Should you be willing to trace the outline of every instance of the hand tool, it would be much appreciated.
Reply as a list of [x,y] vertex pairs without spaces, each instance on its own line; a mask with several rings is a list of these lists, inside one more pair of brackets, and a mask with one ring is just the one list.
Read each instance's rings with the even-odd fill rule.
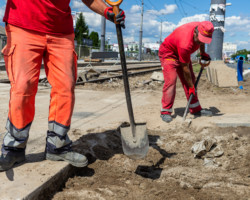
[[[123,75],[124,86],[127,105],[128,113],[129,115],[130,125],[122,125],[120,128],[122,144],[122,146],[124,154],[133,159],[138,159],[142,158],[146,156],[149,148],[148,134],[147,133],[146,127],[146,123],[141,123],[136,124],[134,118],[130,92],[127,71],[126,60],[124,50],[123,38],[121,29],[121,25],[115,21],[117,36],[119,47],[120,57]],[[119,6],[122,2],[122,0],[106,0],[107,3],[113,7],[113,12],[115,13],[115,17],[119,12]]]
[[[188,110],[191,102],[194,95],[192,93],[190,96],[186,107],[185,110],[183,117],[183,123],[185,121]],[[197,88],[197,86],[201,75],[203,71],[204,67],[201,66],[201,68],[199,72],[199,74],[195,83],[195,91]]]

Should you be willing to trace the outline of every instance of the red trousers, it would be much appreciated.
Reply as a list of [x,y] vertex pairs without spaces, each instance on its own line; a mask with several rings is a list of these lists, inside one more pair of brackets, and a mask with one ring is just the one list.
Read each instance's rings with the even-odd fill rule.
[[[165,81],[163,88],[162,105],[161,114],[171,114],[172,112],[172,108],[174,103],[176,92],[176,85],[177,75],[178,75],[184,89],[185,94],[187,99],[189,99],[189,91],[188,93],[189,88],[187,82],[186,82],[184,77],[182,68],[179,62],[173,59],[160,58],[162,68],[163,68],[164,81]],[[191,102],[189,110],[190,110],[190,113],[195,113],[201,110],[202,109],[199,102],[197,95],[195,96],[194,96]],[[191,74],[193,83],[195,83],[195,78],[192,67],[192,63],[191,62],[189,66]]]

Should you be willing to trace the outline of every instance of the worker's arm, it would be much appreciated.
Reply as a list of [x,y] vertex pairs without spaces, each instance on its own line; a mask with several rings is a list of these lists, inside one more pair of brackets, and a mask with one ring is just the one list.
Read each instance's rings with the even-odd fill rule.
[[189,63],[181,63],[181,65],[183,72],[184,78],[188,85],[189,89],[189,95],[193,94],[194,96],[196,92],[195,89],[192,79],[191,73],[189,67]]
[[104,12],[107,7],[108,7],[104,2],[103,0],[82,0],[83,3],[92,10],[97,13],[103,16],[104,16]]
[[210,59],[209,53],[208,55],[205,51],[205,44],[203,43],[201,44],[200,45],[200,56],[201,54],[200,64],[202,68],[207,67],[210,63],[211,57]]
[[200,45],[200,53],[201,55],[205,53],[205,44],[203,43],[201,44]]
[[191,71],[190,73],[189,63],[191,62],[190,57],[190,51],[184,48],[178,48],[179,60],[181,64],[182,69],[185,81],[187,82],[189,89],[189,96],[192,92],[195,96],[195,90],[194,85],[192,80]]
[[183,73],[185,80],[187,83],[189,87],[189,88],[193,88],[194,86],[193,81],[192,83],[192,78],[191,73],[189,67],[189,63],[181,63],[181,68],[182,66]]
[[107,19],[113,22],[116,18],[116,22],[120,23],[121,27],[124,28],[125,28],[125,13],[121,8],[120,11],[115,18],[115,15],[112,7],[108,7],[104,2],[103,0],[82,0],[83,3],[93,11],[103,16]]

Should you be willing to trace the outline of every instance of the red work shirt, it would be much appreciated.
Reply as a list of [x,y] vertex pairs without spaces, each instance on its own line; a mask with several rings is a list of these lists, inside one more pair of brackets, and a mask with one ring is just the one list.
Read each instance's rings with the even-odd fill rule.
[[7,3],[4,17],[3,21],[15,26],[35,31],[40,31],[38,32],[60,35],[66,34],[70,34],[74,32],[73,27],[73,20],[71,14],[71,10],[69,6],[70,0],[8,0]]
[[197,26],[198,26],[200,22],[192,22],[183,25],[175,29],[164,41],[161,45],[159,51],[159,57],[172,60],[177,60],[181,62],[182,63],[189,63],[190,61],[191,54],[195,52],[200,46],[200,45],[195,43],[193,38],[194,36],[194,31],[196,27]]

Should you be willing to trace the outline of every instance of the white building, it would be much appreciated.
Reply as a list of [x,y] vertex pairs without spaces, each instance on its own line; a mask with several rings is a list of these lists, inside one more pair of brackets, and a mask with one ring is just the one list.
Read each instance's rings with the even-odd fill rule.
[[231,57],[231,55],[236,53],[237,49],[237,44],[226,42],[224,43],[223,44],[223,57],[226,58]]
[[149,49],[154,52],[159,50],[160,44],[161,43],[144,43],[144,51],[147,49]]
[[128,51],[138,51],[139,49],[139,43],[137,42],[131,42],[126,46],[128,47]]
[[[117,43],[110,45],[110,47],[111,51],[118,52],[119,52],[119,47]],[[124,50],[125,52],[128,51],[128,45],[124,44]]]

